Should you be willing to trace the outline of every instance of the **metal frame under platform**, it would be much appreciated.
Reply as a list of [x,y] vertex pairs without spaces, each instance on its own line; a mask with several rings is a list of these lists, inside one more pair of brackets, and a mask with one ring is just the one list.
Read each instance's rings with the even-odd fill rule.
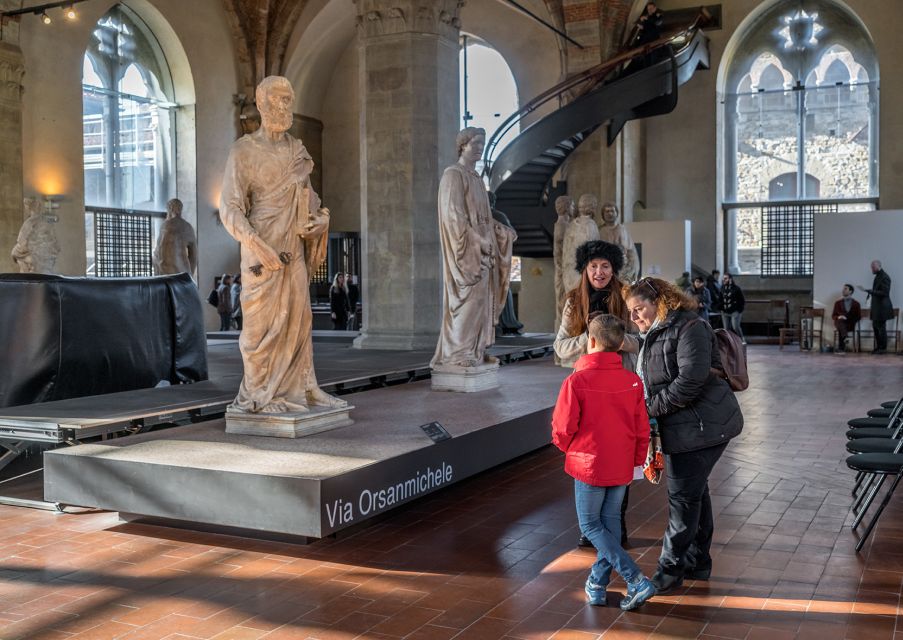
[[[427,381],[355,395],[354,425],[296,440],[225,434],[223,421],[213,421],[45,453],[45,498],[64,504],[98,508],[203,527],[218,526],[257,532],[317,538],[353,526],[399,505],[548,444],[550,416],[560,384],[568,372],[546,359],[501,369],[502,387],[469,395],[432,392]],[[435,443],[421,427],[439,421],[452,437]]]

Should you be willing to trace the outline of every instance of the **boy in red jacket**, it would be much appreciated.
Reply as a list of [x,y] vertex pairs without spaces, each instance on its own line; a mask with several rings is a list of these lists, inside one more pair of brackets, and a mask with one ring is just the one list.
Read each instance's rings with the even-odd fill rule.
[[552,419],[552,443],[566,453],[565,472],[574,477],[576,508],[581,531],[593,544],[599,555],[584,586],[590,605],[606,605],[606,589],[613,568],[625,579],[628,589],[619,606],[625,610],[635,609],[654,595],[655,588],[620,544],[620,509],[626,487],[632,481],[634,467],[644,463],[647,453],[650,431],[642,384],[637,375],[624,369],[618,352],[624,340],[625,327],[621,320],[611,315],[599,315],[591,321],[588,328],[587,353],[577,361],[574,372],[563,383]]

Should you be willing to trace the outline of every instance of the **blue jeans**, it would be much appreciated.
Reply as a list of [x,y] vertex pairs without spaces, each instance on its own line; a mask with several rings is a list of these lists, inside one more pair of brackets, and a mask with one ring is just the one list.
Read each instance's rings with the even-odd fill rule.
[[731,330],[736,334],[741,337],[741,340],[746,340],[742,332],[741,325],[742,314],[739,312],[726,313],[722,312],[722,322],[723,328]]
[[641,574],[639,567],[620,545],[621,527],[621,506],[627,486],[598,487],[584,483],[575,479],[575,498],[577,515],[581,531],[592,543],[597,550],[598,557],[591,570],[593,581],[603,586],[608,585],[613,567],[627,582],[635,582]]

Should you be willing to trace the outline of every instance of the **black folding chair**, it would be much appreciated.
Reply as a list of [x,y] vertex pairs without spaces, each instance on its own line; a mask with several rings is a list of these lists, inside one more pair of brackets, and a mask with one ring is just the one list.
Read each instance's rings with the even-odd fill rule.
[[868,524],[865,531],[855,547],[857,552],[861,550],[891,498],[903,476],[903,454],[898,452],[902,441],[896,447],[897,451],[892,453],[862,453],[849,456],[846,462],[850,468],[864,474],[877,478],[878,480],[871,489],[852,525],[854,529],[861,523],[866,513],[886,480],[890,476],[894,476],[894,481],[890,488],[885,494],[877,511]]

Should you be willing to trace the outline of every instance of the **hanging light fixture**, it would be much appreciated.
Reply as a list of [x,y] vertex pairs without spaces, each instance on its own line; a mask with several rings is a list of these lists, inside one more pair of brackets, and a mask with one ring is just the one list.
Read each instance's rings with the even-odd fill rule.
[[0,11],[0,17],[10,17],[31,14],[38,16],[44,25],[48,25],[52,23],[52,19],[48,12],[50,9],[62,8],[63,16],[68,20],[73,21],[77,19],[78,15],[74,7],[78,3],[88,1],[86,0],[59,0],[55,2],[50,2],[12,10],[4,11]]
[[42,22],[46,25],[47,25],[51,24],[52,20],[48,14],[44,10],[41,14],[40,18]]
[[73,5],[69,5],[69,6],[64,8],[64,14],[67,19],[73,20],[77,19],[77,13],[75,10]]

